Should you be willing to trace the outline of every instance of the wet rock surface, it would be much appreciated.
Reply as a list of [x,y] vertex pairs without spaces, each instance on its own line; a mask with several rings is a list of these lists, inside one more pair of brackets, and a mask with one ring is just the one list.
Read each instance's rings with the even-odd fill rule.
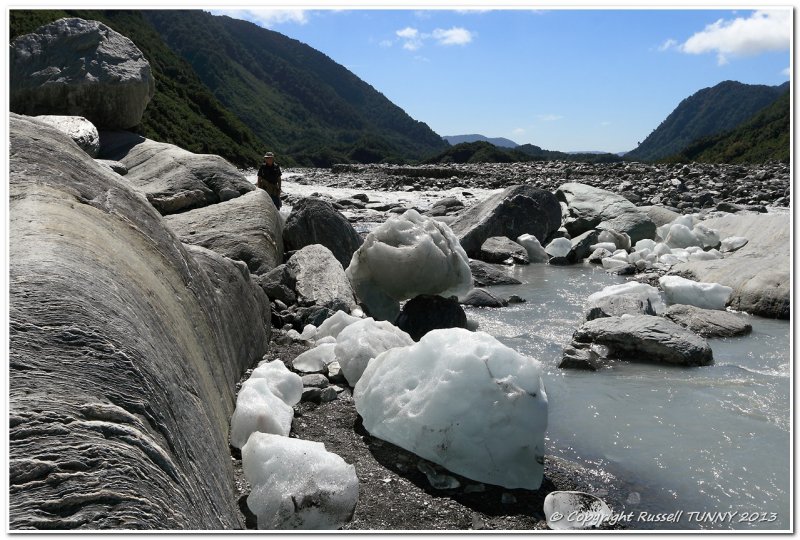
[[729,337],[748,334],[752,331],[752,327],[744,317],[724,311],[705,309],[687,305],[673,305],[668,308],[664,316],[676,323],[687,328],[693,332],[705,337]]

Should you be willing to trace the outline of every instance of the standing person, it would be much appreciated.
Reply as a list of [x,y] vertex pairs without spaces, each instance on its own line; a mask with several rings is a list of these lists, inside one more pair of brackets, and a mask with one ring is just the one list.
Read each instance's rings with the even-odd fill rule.
[[277,209],[280,209],[282,203],[280,199],[281,189],[281,169],[274,161],[274,154],[268,151],[264,156],[264,164],[258,169],[257,187],[265,190],[271,197]]

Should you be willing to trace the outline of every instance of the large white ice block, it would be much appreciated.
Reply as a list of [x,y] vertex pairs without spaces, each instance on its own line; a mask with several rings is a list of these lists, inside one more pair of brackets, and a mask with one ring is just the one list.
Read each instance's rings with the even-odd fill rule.
[[253,489],[247,499],[248,508],[257,516],[258,529],[330,530],[338,529],[351,519],[358,500],[358,479],[353,465],[348,464],[339,456],[326,450],[323,443],[257,433],[252,435],[242,449],[243,473]]
[[375,321],[370,317],[348,326],[339,334],[335,350],[335,355],[345,377],[351,386],[355,386],[370,360],[376,357],[381,353],[392,348],[411,345],[415,342],[408,334],[387,321]]
[[547,424],[547,398],[541,378],[540,363],[507,347],[486,333],[453,328],[430,331],[417,344],[384,352],[370,362],[356,386],[354,398],[365,428],[374,436],[388,441],[470,479],[511,488],[538,489],[541,483],[544,453],[544,435]]
[[238,395],[234,412],[231,419],[231,445],[237,448],[242,448],[252,433],[258,432],[265,433],[272,433],[284,436],[289,436],[294,409],[273,393],[266,379],[262,378],[251,378],[243,383]]
[[517,238],[517,243],[523,246],[526,250],[528,254],[529,260],[532,263],[541,263],[549,261],[549,256],[541,245],[539,241],[534,235],[528,234],[523,234]]
[[664,291],[668,304],[685,304],[707,309],[725,309],[726,303],[732,292],[732,288],[715,283],[698,282],[677,276],[664,276],[659,279],[659,284]]

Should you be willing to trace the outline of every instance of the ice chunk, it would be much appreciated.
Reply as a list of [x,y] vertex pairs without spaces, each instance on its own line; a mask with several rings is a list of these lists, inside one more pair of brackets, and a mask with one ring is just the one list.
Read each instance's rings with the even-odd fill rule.
[[549,257],[537,238],[533,235],[527,234],[523,234],[517,238],[517,243],[523,246],[526,250],[531,263],[540,263],[549,261]]
[[664,291],[668,304],[685,304],[707,309],[724,309],[733,288],[714,283],[697,282],[677,276],[664,276],[659,279],[659,284]]
[[317,328],[316,337],[318,339],[329,336],[336,338],[343,328],[360,320],[359,318],[348,314],[345,312],[340,310],[327,319]]
[[664,313],[665,307],[658,289],[652,286],[646,284],[631,281],[621,284],[608,286],[599,291],[592,294],[588,297],[586,302],[587,306],[591,306],[598,300],[609,296],[622,295],[636,295],[650,300],[652,307],[657,314]]
[[544,453],[544,434],[547,424],[547,398],[541,378],[541,363],[507,347],[486,333],[453,328],[430,331],[417,344],[384,352],[370,362],[356,386],[354,398],[365,428],[372,435],[402,447],[453,472],[474,480],[511,488],[537,489],[541,485]]
[[300,376],[290,371],[281,360],[275,360],[274,361],[260,364],[252,373],[248,380],[259,378],[265,379],[271,392],[290,406],[297,404],[300,400],[302,392],[302,381]]
[[656,242],[653,240],[647,239],[644,239],[637,241],[634,247],[636,251],[641,251],[645,249],[650,250],[650,251],[654,250],[656,246]]
[[613,517],[613,513],[606,503],[598,497],[579,491],[553,491],[546,496],[543,505],[543,510],[549,528],[555,530],[573,530],[597,528]]
[[468,258],[458,239],[446,224],[421,215],[412,209],[399,216],[391,218],[370,233],[360,248],[356,251],[346,272],[358,297],[374,318],[382,320],[393,320],[399,312],[398,301],[412,298],[421,294],[436,294],[447,297],[452,295],[463,296],[472,288],[472,278]]
[[654,253],[658,256],[672,253],[671,252],[671,248],[664,243],[662,242],[658,242],[653,249],[653,253]]
[[621,233],[612,229],[604,229],[598,235],[598,242],[603,243],[614,243],[616,248],[628,250],[631,246],[631,239],[627,233]]
[[375,321],[371,318],[367,318],[346,327],[339,335],[335,349],[335,355],[345,377],[351,386],[355,386],[370,360],[374,358],[383,352],[392,348],[411,345],[415,342],[408,334],[387,321]]
[[691,229],[679,223],[672,224],[664,242],[671,248],[684,248],[695,245],[700,245],[700,241]]
[[672,266],[681,262],[685,262],[679,258],[669,253],[662,255],[658,259],[660,263],[667,265]]
[[590,246],[590,250],[594,251],[598,249],[605,249],[612,253],[617,250],[616,244],[612,242],[603,242],[601,243],[597,243]]
[[697,252],[690,253],[689,258],[690,261],[713,260],[722,258],[722,254],[718,251],[713,249],[707,252],[701,250]]
[[601,260],[602,267],[607,270],[613,270],[619,268],[625,267],[629,264],[627,261],[612,257],[606,257]]
[[248,508],[256,515],[258,529],[334,530],[344,525],[352,518],[358,499],[358,479],[353,465],[349,465],[339,456],[326,450],[324,444],[300,439],[257,433],[252,435],[242,449],[243,473],[253,489],[247,499]]
[[316,338],[317,329],[315,325],[311,324],[307,324],[304,328],[302,333],[300,334],[299,339],[309,341],[314,341]]
[[336,360],[334,351],[335,343],[326,343],[304,352],[295,358],[292,365],[295,370],[305,373],[317,373],[326,371],[327,365]]
[[231,421],[231,445],[241,449],[253,432],[277,434],[283,436],[289,436],[293,414],[293,409],[271,391],[268,381],[263,378],[251,378],[243,383],[238,395],[234,412]]
[[553,240],[544,248],[546,253],[553,257],[565,257],[571,251],[572,247],[571,241],[565,238],[557,238]]
[[718,246],[720,243],[720,237],[718,231],[710,228],[700,223],[696,224],[692,230],[693,234],[699,239],[701,248],[712,248]]
[[334,345],[337,341],[336,338],[332,336],[325,336],[320,338],[315,341],[315,345],[319,346],[320,345],[333,343]]
[[723,253],[735,251],[743,247],[748,243],[748,239],[743,237],[732,236],[726,238],[722,240],[720,250]]

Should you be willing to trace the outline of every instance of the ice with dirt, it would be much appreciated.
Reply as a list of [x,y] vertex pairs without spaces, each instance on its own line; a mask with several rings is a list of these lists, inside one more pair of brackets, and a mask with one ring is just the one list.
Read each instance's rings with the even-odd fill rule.
[[586,302],[587,306],[593,306],[597,300],[610,296],[621,295],[633,295],[641,297],[644,300],[650,300],[651,305],[656,313],[660,314],[664,312],[666,307],[657,288],[646,284],[633,281],[620,284],[608,286],[599,291],[589,295]]
[[454,234],[446,224],[421,215],[412,209],[399,216],[391,218],[373,230],[354,254],[346,273],[358,297],[376,320],[394,320],[399,313],[399,301],[412,298],[421,294],[455,295],[461,297],[472,288],[472,278],[467,255]]
[[338,336],[335,348],[335,356],[347,381],[351,386],[355,386],[370,361],[381,353],[393,348],[412,345],[414,341],[408,334],[387,321],[376,321],[371,318],[367,318],[347,326]]
[[257,516],[258,529],[303,530],[335,530],[346,524],[352,517],[358,500],[359,488],[354,466],[346,463],[340,456],[327,451],[322,443],[259,433],[252,435],[242,449],[242,460],[244,475],[253,488],[247,499],[248,508]]
[[430,331],[417,344],[384,352],[370,362],[355,388],[354,399],[366,430],[372,435],[390,442],[472,480],[513,488],[538,489],[541,484],[544,458],[544,435],[547,425],[548,401],[542,381],[540,363],[511,349],[486,333],[453,328]]
[[700,308],[724,310],[727,302],[732,292],[732,288],[715,283],[698,282],[678,276],[664,276],[659,279],[659,284],[664,291],[668,303],[692,305]]

